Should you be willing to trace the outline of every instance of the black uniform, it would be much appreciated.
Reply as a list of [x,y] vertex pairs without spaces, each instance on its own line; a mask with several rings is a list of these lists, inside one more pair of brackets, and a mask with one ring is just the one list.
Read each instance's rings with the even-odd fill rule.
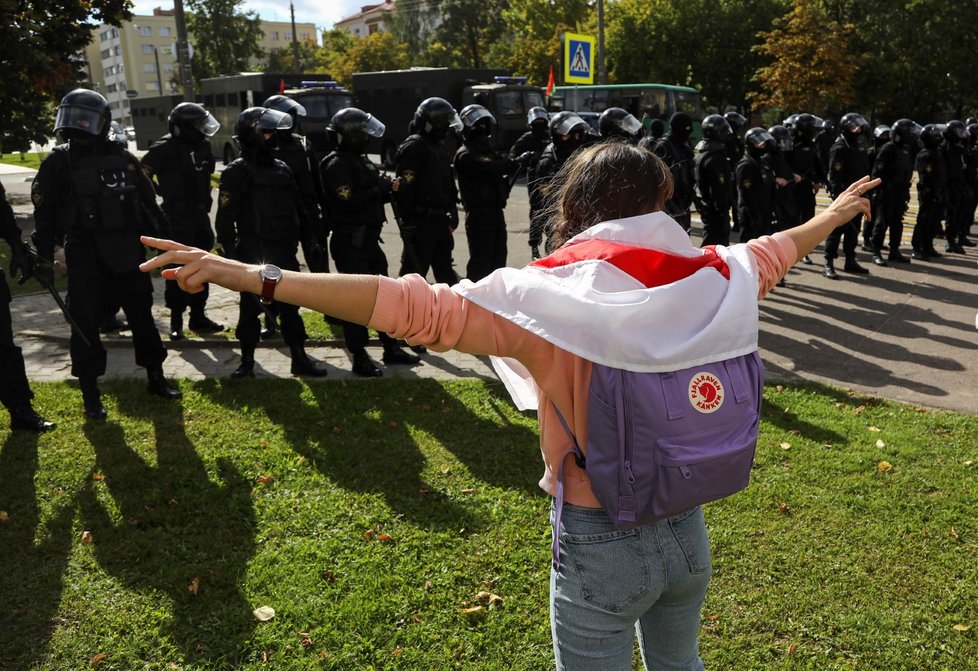
[[[872,239],[873,231],[879,218],[881,207],[882,190],[879,187],[869,192],[868,196],[871,206],[871,217],[864,219],[862,227],[862,246],[867,251],[872,251]],[[884,141],[874,138],[872,146],[866,149],[867,164],[871,172],[875,164],[877,155],[879,151],[889,140]]]
[[940,222],[947,204],[947,173],[945,161],[940,149],[924,147],[917,155],[915,161],[915,170],[918,176],[917,189],[919,207],[911,242],[915,258],[925,258],[934,254],[934,241],[940,228]]
[[57,146],[41,164],[32,186],[36,229],[33,237],[40,257],[51,260],[56,245],[63,242],[67,266],[69,311],[81,333],[72,330],[70,342],[71,374],[91,385],[106,370],[106,353],[99,336],[102,298],[99,293],[104,285],[112,285],[132,331],[136,363],[160,377],[166,353],[152,314],[153,290],[150,276],[140,271],[138,266],[145,258],[145,251],[139,239],[140,234],[170,235],[165,216],[157,204],[154,189],[134,156],[115,142],[99,141],[74,148],[73,143]]
[[696,156],[694,162],[694,174],[699,197],[697,208],[700,212],[704,231],[702,245],[730,245],[730,219],[731,193],[729,184],[732,173],[727,157],[725,144],[718,140],[701,140],[696,147]]
[[793,172],[801,177],[801,181],[797,182],[794,189],[795,207],[795,226],[811,219],[815,214],[816,199],[815,195],[817,187],[822,183],[821,170],[819,163],[816,144],[813,140],[805,139],[797,139],[787,157],[790,166]]
[[945,235],[949,249],[957,246],[958,239],[966,234],[967,219],[973,212],[966,212],[966,202],[971,200],[966,179],[966,158],[964,145],[945,141],[942,147],[946,168],[947,189],[945,228]]
[[749,154],[738,162],[735,172],[738,196],[737,207],[741,224],[741,242],[771,234],[775,191],[775,177],[771,168],[761,158]]
[[[256,157],[249,152],[237,159],[224,170],[221,176],[216,228],[218,243],[226,253],[246,263],[271,263],[286,270],[299,271],[297,253],[300,241],[315,240],[316,231],[314,223],[305,211],[300,193],[291,172],[284,162],[272,158],[269,153],[259,152]],[[260,337],[260,316],[264,310],[257,296],[250,293],[241,293],[236,336],[242,343],[242,351],[253,353]],[[306,359],[303,347],[307,334],[297,306],[276,302],[272,305],[280,318],[283,338],[292,351],[293,364]]]
[[[210,219],[210,210],[212,205],[211,176],[215,168],[215,160],[212,154],[210,143],[206,138],[195,144],[168,134],[151,145],[141,161],[143,170],[151,180],[155,177],[158,191],[163,200],[162,207],[170,222],[172,239],[185,244],[207,250],[214,248],[215,238]],[[204,290],[198,293],[190,294],[180,289],[176,281],[167,279],[164,294],[165,304],[172,311],[180,315],[189,306],[193,315],[202,316],[208,295],[208,286],[204,284]]]
[[476,282],[493,271],[506,265],[507,249],[507,235],[504,210],[509,193],[509,177],[518,169],[519,163],[515,160],[503,157],[490,146],[488,137],[474,136],[465,139],[463,146],[458,149],[453,163],[461,199],[465,212],[465,227],[469,250],[469,261],[467,267],[467,278]]
[[312,166],[312,155],[305,149],[302,135],[280,130],[278,134],[279,143],[272,151],[273,157],[284,162],[291,171],[299,191],[305,211],[312,221],[315,231],[315,239],[322,254],[313,259],[306,257],[306,262],[312,272],[329,272],[328,256],[326,255],[328,230],[325,218],[320,206],[322,199],[319,182]]
[[403,178],[402,186],[395,196],[403,222],[404,251],[399,275],[418,273],[424,277],[431,268],[437,283],[457,284],[458,276],[453,267],[454,232],[459,223],[456,186],[453,177],[451,161],[445,158],[445,141],[415,133],[409,136],[398,148],[395,162],[397,176]]
[[[840,134],[829,150],[829,166],[828,187],[833,198],[837,197],[851,184],[870,172],[866,153],[859,147],[856,140],[850,141],[844,134]],[[832,262],[837,257],[840,239],[846,263],[851,265],[854,260],[859,236],[861,214],[834,229],[826,238],[824,255],[826,262]]]
[[785,183],[776,185],[774,209],[774,217],[773,226],[775,231],[781,231],[796,225],[798,218],[795,194],[794,174],[783,151],[775,149],[766,153],[763,159],[772,170],[776,179],[782,179]]
[[[22,351],[14,342],[10,308],[11,294],[3,268],[0,268],[0,381],[0,401],[12,414],[18,407],[29,406],[34,396],[29,386]],[[13,211],[7,199],[4,187],[0,183],[0,236],[6,240],[13,251],[15,247],[23,248],[20,230],[16,223]]]
[[[341,146],[326,156],[320,167],[322,185],[332,227],[330,242],[331,252],[338,271],[342,273],[388,275],[388,261],[380,245],[381,230],[385,223],[384,203],[391,200],[390,182],[382,177],[376,165],[361,153],[347,150]],[[366,327],[349,322],[341,322],[347,347],[353,353],[364,351],[368,340],[368,331]],[[379,336],[386,352],[396,347],[396,342],[382,331]]]
[[694,199],[694,153],[686,137],[677,136],[671,127],[664,136],[647,142],[644,138],[638,146],[649,147],[669,168],[673,178],[673,193],[670,199],[665,203],[664,210],[688,232],[691,226],[690,208]]
[[913,162],[910,150],[907,146],[891,141],[883,146],[877,153],[871,177],[883,179],[881,185],[877,188],[879,195],[877,200],[878,218],[875,222],[871,241],[874,257],[881,257],[886,236],[889,231],[889,255],[892,259],[901,257],[899,250],[903,228],[903,217],[906,211],[910,196],[910,187],[913,171]]
[[730,166],[734,167],[734,179],[730,180],[731,195],[733,206],[731,212],[731,217],[732,223],[731,230],[735,232],[741,231],[741,225],[739,209],[737,204],[739,199],[738,187],[736,177],[736,167],[745,154],[745,146],[744,141],[738,132],[732,132],[725,140],[728,161]]

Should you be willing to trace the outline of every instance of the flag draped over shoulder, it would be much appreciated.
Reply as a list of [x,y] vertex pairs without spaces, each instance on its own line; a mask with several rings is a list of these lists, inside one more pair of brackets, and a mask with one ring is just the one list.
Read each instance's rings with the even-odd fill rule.
[[[758,329],[757,270],[747,246],[695,248],[682,228],[665,213],[659,212],[599,224],[580,234],[552,254],[521,269],[502,268],[476,283],[464,280],[452,288],[463,297],[574,354],[596,363],[639,372],[666,372],[725,359],[756,351]],[[520,409],[536,408],[536,388],[524,366],[513,360],[493,357],[493,365]]]

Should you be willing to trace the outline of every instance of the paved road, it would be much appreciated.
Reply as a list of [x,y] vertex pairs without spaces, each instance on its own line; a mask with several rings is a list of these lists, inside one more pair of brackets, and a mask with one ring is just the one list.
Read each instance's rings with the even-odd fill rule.
[[[951,255],[932,263],[914,262],[908,266],[872,267],[870,276],[843,275],[838,282],[821,276],[819,253],[813,254],[814,266],[798,265],[787,275],[788,286],[773,292],[761,305],[761,348],[770,379],[820,381],[892,399],[973,413],[978,411],[978,263],[978,252],[971,248],[966,255]],[[45,293],[16,298],[13,304],[14,322],[32,379],[58,380],[70,375],[65,341],[69,331]],[[171,345],[165,368],[169,375],[196,379],[226,375],[237,365],[235,342],[213,337],[206,340],[196,338]],[[410,368],[387,368],[387,375],[447,378],[494,375],[484,360],[451,352],[447,355],[429,354],[422,365]],[[523,265],[529,260],[526,186],[517,184],[507,208],[511,265]],[[1,172],[9,167],[1,166],[0,177],[11,196],[22,230],[33,229],[29,200],[30,172]],[[289,376],[287,351],[279,340],[258,350],[258,374],[262,376]],[[141,376],[124,337],[110,337],[109,376]],[[329,365],[331,379],[350,378],[348,356],[336,343],[321,343],[309,348],[311,354]],[[221,288],[213,289],[209,316],[225,324],[235,323],[236,297]],[[393,231],[383,237],[393,273],[400,254],[400,241]],[[456,236],[456,268],[463,275],[468,255],[461,229]],[[160,286],[155,311],[161,331],[165,331],[168,320]],[[908,248],[916,208],[912,204],[903,240]],[[699,226],[694,216],[694,238]],[[379,359],[379,346],[371,351]]]

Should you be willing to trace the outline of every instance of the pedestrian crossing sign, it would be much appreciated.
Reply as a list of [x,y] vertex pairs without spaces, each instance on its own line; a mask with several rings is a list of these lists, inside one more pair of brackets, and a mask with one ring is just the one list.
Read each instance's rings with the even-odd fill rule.
[[591,36],[569,33],[564,33],[564,84],[594,84],[594,78],[595,38]]

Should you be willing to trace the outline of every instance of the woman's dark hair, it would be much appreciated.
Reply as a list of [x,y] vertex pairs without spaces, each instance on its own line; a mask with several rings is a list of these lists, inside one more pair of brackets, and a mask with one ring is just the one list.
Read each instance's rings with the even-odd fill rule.
[[549,244],[555,249],[577,234],[598,223],[659,211],[673,193],[673,182],[670,170],[652,151],[623,142],[604,142],[583,149],[573,155],[559,170],[550,184],[546,186],[544,215],[549,233]]

